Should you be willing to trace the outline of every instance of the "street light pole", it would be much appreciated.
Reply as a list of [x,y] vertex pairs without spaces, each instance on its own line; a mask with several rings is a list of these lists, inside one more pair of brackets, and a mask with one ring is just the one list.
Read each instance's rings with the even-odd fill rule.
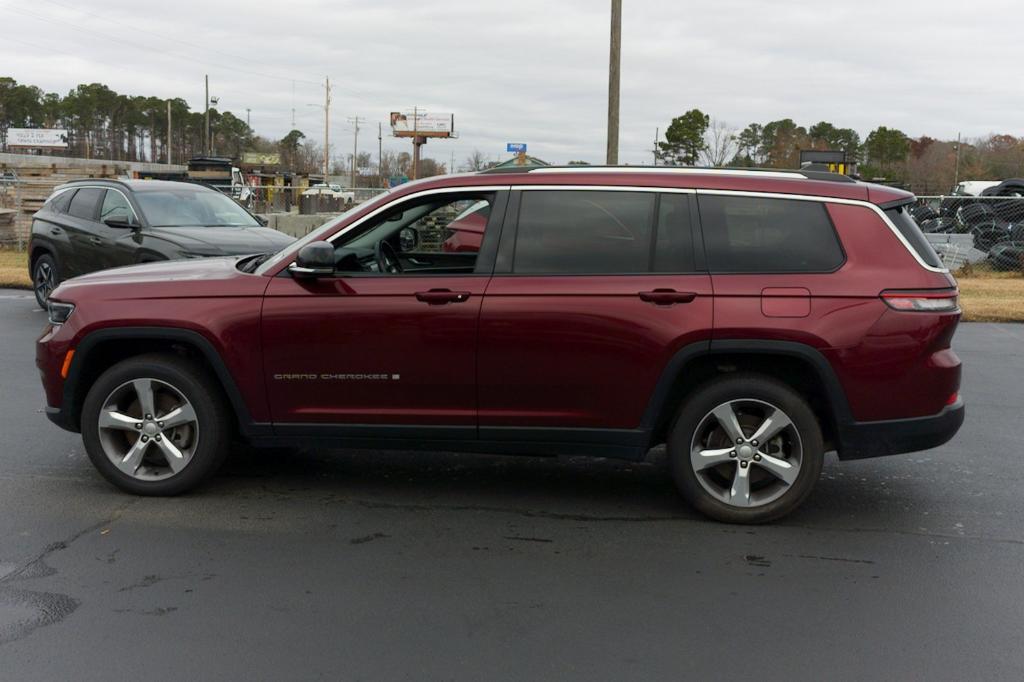
[[330,98],[330,88],[329,77],[325,77],[325,106],[324,104],[325,118],[324,149],[323,172],[323,182],[328,183],[329,163],[329,120]]
[[209,106],[209,87],[208,74],[205,77],[205,111],[204,140],[204,155],[209,157],[210,151],[210,145],[209,141],[210,131]]
[[172,125],[171,118],[172,114],[171,107],[171,102],[169,99],[166,104],[167,106],[167,136],[166,140],[167,152],[167,164],[172,165]]
[[608,123],[606,165],[618,165],[619,131],[620,88],[621,14],[622,4],[621,0],[611,0],[611,26],[610,49],[608,103]]

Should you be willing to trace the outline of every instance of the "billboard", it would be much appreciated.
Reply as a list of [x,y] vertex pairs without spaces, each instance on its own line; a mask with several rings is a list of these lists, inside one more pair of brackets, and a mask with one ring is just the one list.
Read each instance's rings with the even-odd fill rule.
[[414,112],[390,112],[390,119],[393,135],[397,137],[452,137],[454,130],[454,115],[449,113],[430,113],[418,110]]
[[62,129],[9,128],[7,132],[7,146],[14,147],[55,148],[68,148],[68,130]]
[[242,163],[248,165],[258,165],[275,166],[280,164],[280,153],[243,152],[242,157]]

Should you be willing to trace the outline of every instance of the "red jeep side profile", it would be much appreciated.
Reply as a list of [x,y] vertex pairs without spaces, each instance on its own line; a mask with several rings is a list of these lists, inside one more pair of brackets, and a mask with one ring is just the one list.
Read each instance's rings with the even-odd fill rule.
[[[318,445],[544,455],[578,454],[639,460],[664,443],[678,489],[698,511],[725,522],[755,523],[774,520],[795,509],[811,492],[828,451],[846,460],[935,448],[952,438],[964,419],[960,360],[949,346],[960,317],[957,286],[907,211],[912,194],[815,171],[552,167],[445,177],[407,184],[361,205],[276,254],[148,264],[98,272],[64,282],[49,297],[49,324],[36,346],[50,420],[82,435],[89,457],[103,476],[125,491],[149,495],[179,494],[214,473],[235,437],[257,445]],[[448,242],[471,221],[482,215],[479,237]]]

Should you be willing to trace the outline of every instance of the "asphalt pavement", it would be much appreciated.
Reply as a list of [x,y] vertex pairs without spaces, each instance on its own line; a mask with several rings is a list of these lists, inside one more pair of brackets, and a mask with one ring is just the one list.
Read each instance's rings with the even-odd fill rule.
[[218,477],[195,494],[169,499],[134,498],[114,490],[93,471],[78,437],[48,423],[32,345],[45,320],[25,291],[0,290],[0,680],[219,679],[507,680],[853,679],[1024,680],[1024,325],[962,324],[953,343],[965,366],[966,423],[952,443],[932,451],[859,462],[828,461],[816,492],[798,512],[769,527],[736,527],[707,521],[681,503],[671,484],[662,451],[642,464],[580,458],[541,459],[414,452],[238,450]]

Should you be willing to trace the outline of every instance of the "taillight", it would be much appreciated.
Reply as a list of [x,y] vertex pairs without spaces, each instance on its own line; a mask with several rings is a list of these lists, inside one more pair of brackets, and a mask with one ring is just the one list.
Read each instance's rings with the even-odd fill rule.
[[958,290],[923,291],[906,291],[886,290],[881,293],[881,298],[887,305],[895,310],[910,312],[931,312],[935,313],[954,312],[959,311],[958,298]]

